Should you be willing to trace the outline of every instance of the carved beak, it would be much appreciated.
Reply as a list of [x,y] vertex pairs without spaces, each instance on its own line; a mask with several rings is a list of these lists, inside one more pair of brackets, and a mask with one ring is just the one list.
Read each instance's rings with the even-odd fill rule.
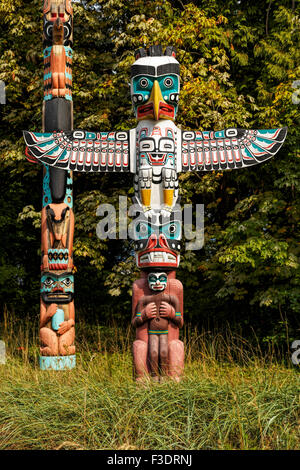
[[149,100],[151,102],[153,102],[154,112],[154,117],[156,121],[159,120],[159,116],[160,102],[164,102],[163,97],[161,93],[160,87],[157,80],[155,80],[153,86]]

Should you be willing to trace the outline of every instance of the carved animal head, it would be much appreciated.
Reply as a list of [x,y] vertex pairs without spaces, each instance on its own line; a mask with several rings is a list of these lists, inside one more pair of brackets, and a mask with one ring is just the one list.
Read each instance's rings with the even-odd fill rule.
[[180,84],[179,74],[180,74],[179,64],[175,57],[176,53],[173,47],[167,47],[164,53],[161,46],[151,46],[147,51],[141,47],[136,53],[136,60],[131,68],[131,95],[135,114],[138,121],[148,119],[158,120],[162,119],[175,120],[178,107]]
[[53,45],[63,45],[64,37],[64,27],[62,22],[60,18],[57,18],[53,26]]
[[[44,33],[44,39],[45,45],[49,46],[54,45],[68,45],[72,47],[72,42],[73,38],[72,31],[72,6],[70,0],[44,0],[44,6],[43,10],[44,16],[44,23],[43,27]],[[54,30],[58,20],[60,20],[59,25],[55,34]]]
[[135,242],[134,247],[136,254],[136,263],[139,268],[148,269],[154,268],[175,269],[179,266],[180,259],[181,239],[181,213],[177,212],[172,212],[169,217],[166,216],[162,217],[159,213],[150,217],[140,214],[133,222],[133,233]]

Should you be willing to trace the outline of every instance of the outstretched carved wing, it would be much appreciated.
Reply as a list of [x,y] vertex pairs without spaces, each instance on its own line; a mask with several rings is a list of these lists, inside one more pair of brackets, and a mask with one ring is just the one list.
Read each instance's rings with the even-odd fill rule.
[[182,131],[182,142],[181,149],[182,171],[206,171],[234,169],[258,164],[274,156],[284,142],[287,132],[286,126],[285,128],[262,130],[248,130],[233,128],[215,132],[211,131]]
[[26,152],[27,158],[31,161],[39,161],[45,164],[66,170],[104,172],[110,171],[115,172],[127,172],[130,170],[129,157],[129,139],[130,131],[108,132],[91,132],[79,130],[72,131],[59,131],[51,133],[37,133],[25,131],[23,133],[27,148]]

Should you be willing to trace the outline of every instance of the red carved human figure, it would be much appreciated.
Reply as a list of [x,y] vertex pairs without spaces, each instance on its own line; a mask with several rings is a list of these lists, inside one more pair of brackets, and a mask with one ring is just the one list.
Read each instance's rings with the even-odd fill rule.
[[136,380],[141,382],[149,373],[155,381],[159,381],[160,376],[163,378],[167,376],[179,381],[183,371],[184,363],[184,347],[183,342],[179,340],[179,330],[183,325],[183,288],[181,282],[175,278],[175,271],[165,272],[152,272],[141,271],[141,277],[133,285],[132,318],[132,324],[136,329],[136,339],[133,345],[133,357]]

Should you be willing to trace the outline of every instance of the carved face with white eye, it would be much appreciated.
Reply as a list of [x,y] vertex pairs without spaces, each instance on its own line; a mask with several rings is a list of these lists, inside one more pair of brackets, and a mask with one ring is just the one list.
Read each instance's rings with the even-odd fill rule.
[[41,276],[41,297],[45,303],[68,303],[72,301],[74,293],[74,278],[73,274],[65,273],[59,275],[50,272]]
[[164,291],[167,285],[167,274],[164,272],[150,272],[148,276],[148,285],[151,290],[156,291]]
[[174,159],[175,149],[175,144],[173,139],[169,137],[161,137],[157,135],[152,135],[154,136],[144,138],[140,140],[139,145],[140,151],[140,155],[142,154],[147,155],[148,163],[154,166],[158,166],[165,165],[168,159]]
[[136,258],[137,266],[141,268],[175,268],[179,267],[181,243],[181,218],[173,213],[173,217],[166,217],[162,219],[160,217],[156,220],[151,218],[147,218],[142,214],[133,221],[133,237],[135,241],[134,246],[136,253]]
[[143,162],[154,167],[159,167],[167,165],[170,168],[175,168],[176,144],[176,128],[170,127],[174,124],[172,123],[165,121],[152,127],[146,124],[140,126],[139,135],[139,150],[140,162]]

